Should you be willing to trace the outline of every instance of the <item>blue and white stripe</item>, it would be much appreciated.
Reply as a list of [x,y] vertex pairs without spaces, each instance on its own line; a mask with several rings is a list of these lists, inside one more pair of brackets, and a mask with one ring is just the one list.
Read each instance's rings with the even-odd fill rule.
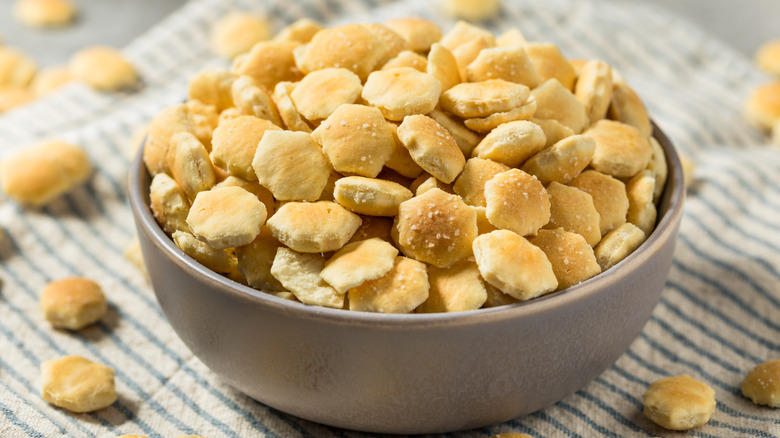
[[[326,24],[417,15],[435,20],[447,28],[453,23],[440,14],[438,1],[387,0],[193,0],[124,50],[143,74],[144,85],[136,94],[99,94],[75,83],[47,98],[0,117],[0,158],[39,139],[56,136],[84,146],[97,168],[89,183],[40,210],[23,209],[11,202],[0,203],[0,225],[7,236],[0,243],[0,437],[114,436],[131,432],[160,438],[195,433],[210,437],[359,437],[365,434],[334,429],[295,418],[258,403],[218,380],[188,351],[171,330],[146,283],[123,257],[123,250],[135,234],[125,192],[130,134],[166,105],[180,101],[186,90],[186,78],[206,66],[222,64],[208,52],[208,29],[215,19],[233,8],[267,12],[277,28],[305,15]],[[573,395],[538,413],[490,427],[451,435],[461,437],[488,437],[494,433],[514,431],[537,437],[624,437],[665,435],[641,414],[641,395],[651,381],[667,375],[688,374],[706,382],[717,391],[718,408],[710,423],[687,434],[704,437],[750,436],[780,437],[780,412],[755,406],[739,394],[743,374],[757,363],[780,356],[780,189],[777,184],[780,154],[741,119],[741,105],[748,92],[764,79],[744,57],[682,20],[650,6],[628,1],[504,0],[502,15],[486,24],[498,32],[517,25],[530,40],[555,42],[569,58],[601,58],[616,67],[644,99],[653,117],[679,147],[697,163],[696,180],[687,203],[676,254],[663,297],[642,334],[610,369]],[[115,368],[120,399],[110,408],[91,414],[74,415],[50,406],[38,394],[40,362],[65,354],[81,354]],[[86,275],[103,285],[111,304],[108,316],[96,326],[77,333],[56,332],[43,322],[37,308],[38,294],[48,281],[72,275]]]

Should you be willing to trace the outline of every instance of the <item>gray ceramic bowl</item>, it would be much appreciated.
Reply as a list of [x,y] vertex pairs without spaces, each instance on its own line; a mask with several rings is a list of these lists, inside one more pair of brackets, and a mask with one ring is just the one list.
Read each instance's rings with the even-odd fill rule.
[[150,179],[138,154],[130,175],[130,200],[148,273],[158,300],[173,329],[198,358],[226,382],[268,406],[316,422],[355,430],[390,433],[434,433],[475,428],[509,420],[549,406],[584,386],[610,366],[639,334],[657,303],[669,271],[682,212],[684,186],[680,160],[666,137],[656,128],[655,135],[665,150],[669,171],[667,187],[660,204],[657,228],[640,248],[609,271],[567,290],[519,304],[459,313],[395,315],[343,311],[294,303],[238,284],[207,269],[180,251],[158,226],[149,209],[148,190]]

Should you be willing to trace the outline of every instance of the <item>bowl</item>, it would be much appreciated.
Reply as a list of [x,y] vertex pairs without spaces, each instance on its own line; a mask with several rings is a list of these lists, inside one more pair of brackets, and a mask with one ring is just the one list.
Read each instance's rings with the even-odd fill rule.
[[164,314],[182,341],[213,372],[233,387],[270,407],[318,423],[359,431],[405,434],[452,432],[500,423],[545,408],[583,387],[613,364],[639,334],[658,301],[669,271],[682,213],[684,185],[680,160],[668,138],[655,126],[654,135],[664,149],[669,168],[667,184],[659,205],[657,226],[642,246],[614,267],[574,287],[520,304],[455,313],[398,315],[348,311],[311,306],[288,301],[242,285],[209,270],[179,250],[157,224],[149,208],[149,175],[142,163],[140,151],[130,173],[130,201],[149,278]]

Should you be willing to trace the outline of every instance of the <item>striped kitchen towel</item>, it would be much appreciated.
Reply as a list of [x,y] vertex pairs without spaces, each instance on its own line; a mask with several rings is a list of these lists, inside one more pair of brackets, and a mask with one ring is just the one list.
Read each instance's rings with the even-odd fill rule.
[[[26,209],[5,198],[0,205],[0,224],[6,237],[0,241],[0,437],[116,436],[130,433],[162,438],[194,433],[209,437],[357,437],[366,435],[304,421],[260,404],[221,382],[179,341],[165,319],[149,286],[122,254],[135,235],[127,200],[125,179],[135,145],[129,143],[133,133],[163,107],[180,101],[186,93],[187,78],[204,67],[225,64],[208,51],[208,31],[216,18],[235,8],[265,13],[277,29],[303,16],[328,24],[416,15],[434,20],[447,29],[454,21],[441,13],[439,1],[391,0],[193,0],[123,50],[145,78],[142,89],[126,94],[101,94],[74,83],[54,94],[0,117],[0,159],[42,138],[57,137],[83,146],[97,168],[88,183],[41,209]],[[451,434],[455,437],[488,437],[495,433],[517,431],[536,437],[626,437],[670,435],[643,417],[640,397],[649,383],[663,376],[688,374],[709,384],[717,392],[718,408],[709,423],[686,434],[704,437],[758,436],[780,438],[780,411],[754,405],[740,394],[741,378],[757,363],[780,357],[780,153],[744,122],[739,111],[748,92],[767,79],[757,72],[745,57],[685,21],[647,4],[628,0],[504,0],[501,13],[484,24],[496,33],[517,25],[529,40],[554,42],[570,58],[601,58],[616,67],[647,103],[650,113],[681,151],[697,163],[672,268],[662,299],[641,335],[612,367],[578,392],[541,412],[482,429]],[[109,408],[90,414],[74,415],[48,405],[39,395],[39,363],[67,354],[79,354],[115,368],[119,400]],[[50,329],[37,309],[38,295],[47,282],[76,274],[97,280],[109,296],[110,311],[98,325],[74,334]]]

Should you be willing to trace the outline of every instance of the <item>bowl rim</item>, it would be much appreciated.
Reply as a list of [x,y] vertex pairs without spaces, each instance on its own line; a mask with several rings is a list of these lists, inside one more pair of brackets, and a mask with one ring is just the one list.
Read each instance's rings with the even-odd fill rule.
[[[542,313],[554,308],[569,306],[586,299],[615,283],[642,264],[662,248],[667,240],[676,238],[677,227],[682,215],[685,192],[685,186],[680,158],[670,140],[656,123],[652,122],[653,136],[664,150],[668,169],[666,183],[659,204],[668,206],[665,212],[660,216],[652,233],[634,252],[606,271],[569,288],[523,302],[489,308],[447,313],[426,313],[392,314],[344,310],[311,305],[284,299],[234,281],[205,267],[178,248],[157,223],[148,204],[148,186],[142,191],[141,182],[146,178],[150,178],[143,161],[144,140],[133,161],[129,176],[128,188],[130,205],[138,230],[146,235],[151,243],[179,268],[196,276],[223,294],[264,306],[268,310],[300,318],[343,324],[391,329],[405,330],[478,324],[489,320],[494,322]],[[155,295],[162,292],[155,290]]]

